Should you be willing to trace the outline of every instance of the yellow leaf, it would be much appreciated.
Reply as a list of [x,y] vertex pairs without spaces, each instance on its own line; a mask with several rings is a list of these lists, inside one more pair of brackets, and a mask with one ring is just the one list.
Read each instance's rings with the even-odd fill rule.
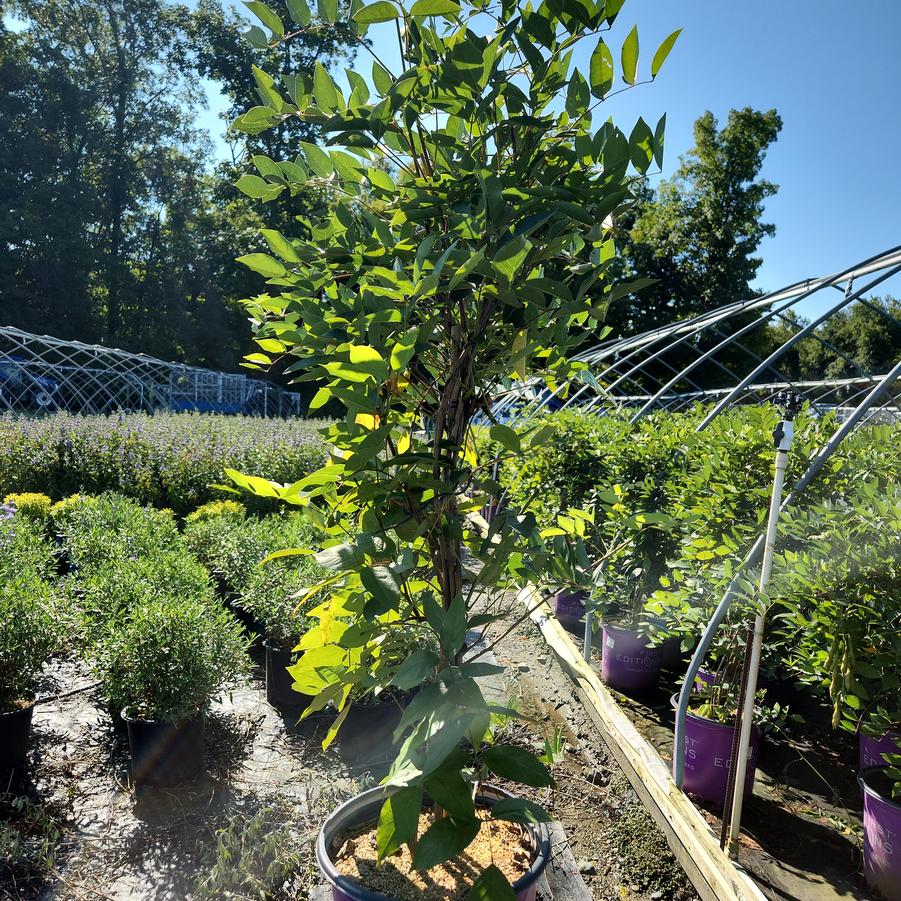
[[355,418],[355,422],[363,426],[369,430],[373,430],[379,426],[380,422],[380,416],[371,414],[358,413]]
[[518,376],[520,380],[525,381],[527,376],[527,363],[525,351],[527,344],[527,330],[524,329],[517,333],[512,345],[511,352],[511,359],[514,369],[514,375]]
[[398,439],[397,446],[397,453],[400,454],[406,453],[409,449],[411,445],[411,439],[409,435],[405,434]]

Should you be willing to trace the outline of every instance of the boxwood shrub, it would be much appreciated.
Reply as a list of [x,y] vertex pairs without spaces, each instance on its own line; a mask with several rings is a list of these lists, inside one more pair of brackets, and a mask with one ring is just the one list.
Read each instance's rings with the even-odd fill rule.
[[59,611],[51,585],[33,572],[24,571],[16,574],[7,574],[0,582],[0,712],[8,712],[33,699],[36,680],[49,657],[60,647],[62,640]]
[[246,638],[238,621],[221,606],[169,595],[155,598],[135,607],[124,617],[111,621],[92,649],[93,668],[110,709],[126,711],[130,716],[147,720],[175,721],[203,710],[215,695],[230,682],[247,673],[249,667]]

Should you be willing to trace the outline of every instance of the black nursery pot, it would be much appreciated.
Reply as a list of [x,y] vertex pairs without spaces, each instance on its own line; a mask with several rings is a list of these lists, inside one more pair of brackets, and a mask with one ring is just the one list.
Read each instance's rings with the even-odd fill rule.
[[393,734],[400,722],[406,703],[406,698],[393,698],[389,701],[372,704],[353,703],[339,731],[337,738],[338,750],[344,760],[349,763],[391,756],[394,747]]
[[265,663],[266,697],[268,703],[277,709],[299,713],[308,707],[313,698],[292,689],[293,677],[286,671],[295,661],[294,651],[284,650],[275,646],[271,642],[265,641]]
[[25,765],[30,739],[33,714],[33,704],[26,707],[16,709],[10,712],[0,713],[0,771],[10,771]]
[[178,721],[150,721],[130,718],[124,710],[121,715],[127,726],[129,745],[131,757],[131,775],[135,784],[159,787],[172,787],[192,780],[202,772],[204,767],[204,718],[201,713]]

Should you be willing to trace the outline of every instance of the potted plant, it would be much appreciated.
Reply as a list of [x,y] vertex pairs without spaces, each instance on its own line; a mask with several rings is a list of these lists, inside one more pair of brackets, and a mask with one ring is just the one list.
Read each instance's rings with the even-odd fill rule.
[[127,615],[111,621],[92,651],[94,670],[106,700],[112,710],[119,710],[127,726],[131,760],[131,774],[136,785],[170,786],[192,779],[202,770],[204,757],[203,734],[204,713],[213,697],[230,681],[247,671],[246,641],[238,622],[220,606],[189,599],[162,595],[130,610]]
[[9,574],[0,581],[0,771],[8,771],[25,765],[31,730],[35,685],[45,663],[63,641],[57,607],[50,584],[25,569],[18,574]]
[[602,635],[602,679],[608,685],[626,693],[643,693],[655,687],[663,664],[663,645],[652,640],[652,633],[659,630],[657,625],[649,622],[645,607],[666,569],[666,555],[674,520],[664,512],[631,512],[629,494],[641,497],[641,492],[627,491],[618,485],[613,488],[602,524],[601,535],[605,550],[595,569],[590,606],[600,614]]
[[272,563],[259,568],[251,578],[241,597],[241,604],[255,620],[261,623],[264,631],[266,696],[269,703],[277,709],[298,712],[308,705],[310,698],[292,689],[293,679],[288,670],[297,660],[300,653],[298,647],[306,631],[313,625],[313,621],[298,610],[298,595],[316,579],[310,579],[317,568],[279,565]]
[[901,851],[897,840],[901,832],[901,737],[896,737],[893,742],[895,746],[893,750],[886,747],[881,749],[884,764],[865,768],[858,777],[863,795],[864,858],[864,873],[868,884],[888,899],[898,899],[901,886]]
[[901,608],[898,603],[901,569],[897,537],[901,524],[901,486],[858,481],[843,499],[822,502],[795,514],[786,523],[796,547],[787,549],[779,562],[772,594],[780,604],[779,631],[789,667],[804,681],[827,693],[833,709],[832,727],[858,733],[860,769],[882,764],[882,752],[893,750],[893,739],[901,730],[898,697],[901,686]]
[[[466,517],[500,496],[500,486],[475,453],[474,423],[499,395],[530,379],[562,385],[585,366],[571,357],[613,300],[636,286],[612,286],[609,217],[630,200],[629,162],[642,174],[662,149],[662,124],[654,131],[641,120],[628,137],[609,122],[593,129],[591,111],[614,87],[613,53],[598,35],[615,18],[613,9],[504,3],[496,13],[446,0],[418,0],[411,7],[382,0],[352,9],[346,32],[368,53],[365,31],[372,24],[396,25],[400,66],[394,73],[376,57],[371,85],[351,69],[347,96],[319,63],[312,72],[275,76],[255,69],[260,105],[242,114],[233,127],[254,134],[288,120],[319,128],[327,147],[302,142],[293,161],[253,158],[258,174],[240,178],[240,189],[264,200],[312,188],[326,192],[331,202],[294,237],[264,230],[271,253],[250,253],[241,260],[268,280],[269,291],[246,302],[260,349],[247,362],[264,368],[278,357],[298,380],[315,383],[311,411],[334,399],[348,414],[322,430],[333,456],[325,466],[288,486],[229,472],[237,487],[302,506],[319,519],[327,536],[315,559],[330,572],[299,600],[316,623],[303,638],[304,653],[292,670],[296,684],[313,698],[304,715],[333,703],[339,713],[324,743],[331,744],[347,717],[355,688],[416,690],[394,733],[401,747],[383,785],[338,809],[322,828],[318,859],[338,898],[365,898],[389,869],[403,874],[387,895],[421,898],[422,874],[455,882],[446,894],[496,898],[531,897],[547,859],[546,814],[530,802],[486,792],[485,779],[501,777],[536,785],[549,785],[549,772],[528,751],[490,742],[491,708],[476,679],[493,668],[482,659],[494,640],[474,651],[479,634],[506,612],[504,589],[556,581],[563,536],[544,536],[530,511],[498,510],[485,538]],[[388,635],[405,624],[430,629],[439,651],[419,648],[378,671],[378,687],[368,667]],[[489,436],[513,456],[540,446],[544,433],[494,423]],[[257,41],[291,40],[279,16],[256,2]],[[622,48],[620,72],[629,86],[637,81],[638,35],[633,29]],[[587,78],[572,62],[572,50],[587,41],[593,58]],[[301,30],[319,28],[303,0],[289,7]],[[653,76],[676,39],[672,34],[654,56]],[[369,839],[352,839],[361,830],[375,838],[375,861],[366,858]],[[319,17],[335,20],[337,4],[319,3]],[[502,853],[498,838],[512,838],[518,853]],[[443,866],[465,852],[475,866]],[[587,573],[570,573],[571,584],[587,584]],[[464,550],[480,565],[464,572]]]

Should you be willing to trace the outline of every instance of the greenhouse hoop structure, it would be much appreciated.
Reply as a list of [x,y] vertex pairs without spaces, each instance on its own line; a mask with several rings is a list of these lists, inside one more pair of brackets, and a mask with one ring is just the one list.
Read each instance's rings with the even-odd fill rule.
[[[867,297],[876,290],[896,290],[896,297],[901,295],[901,244],[829,276],[807,279],[774,291],[644,332],[636,336],[608,340],[576,355],[587,366],[576,383],[551,393],[534,383],[516,387],[499,400],[492,411],[496,421],[523,419],[561,408],[577,408],[595,412],[627,410],[633,423],[655,410],[680,411],[702,402],[715,405],[698,428],[703,428],[723,410],[733,405],[768,402],[785,389],[795,390],[818,413],[834,410],[843,418],[889,373],[870,371],[865,364],[829,342],[818,332],[819,326],[859,305],[869,309],[892,329],[901,330],[901,319]],[[844,365],[845,374],[831,378],[825,373],[816,380],[801,380],[791,374],[793,352],[804,339],[818,342]],[[791,334],[779,347],[763,357],[752,346],[767,324],[782,325]],[[867,417],[895,418],[899,412],[899,386],[891,384]],[[806,325],[794,315],[801,302],[819,302],[824,308]]]
[[150,356],[102,346],[32,334],[13,327],[0,327],[0,411],[33,414],[60,410],[80,414],[107,414],[119,412],[190,411],[277,417],[298,416],[301,412],[301,396],[260,379],[159,360]]

